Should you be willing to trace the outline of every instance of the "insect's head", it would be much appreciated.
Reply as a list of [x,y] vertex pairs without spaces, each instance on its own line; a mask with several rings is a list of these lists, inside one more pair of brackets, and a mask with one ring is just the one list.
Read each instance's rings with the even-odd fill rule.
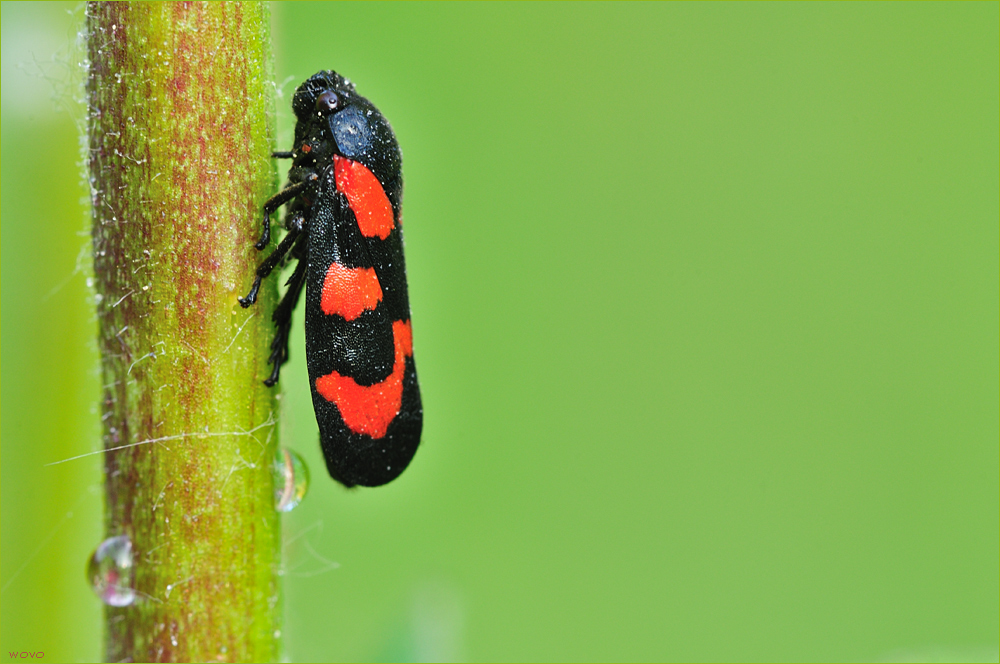
[[374,105],[356,92],[353,83],[333,71],[327,70],[318,72],[298,87],[293,98],[293,109],[297,117],[295,140],[297,145],[304,146],[298,154],[296,164],[304,165],[317,163],[328,164],[331,157],[337,155],[363,163],[385,183],[399,177],[400,165],[399,147],[389,124]]
[[307,120],[312,117],[323,117],[336,112],[350,105],[356,94],[354,85],[349,81],[332,70],[325,70],[317,73],[300,85],[293,96],[293,110],[299,120]]

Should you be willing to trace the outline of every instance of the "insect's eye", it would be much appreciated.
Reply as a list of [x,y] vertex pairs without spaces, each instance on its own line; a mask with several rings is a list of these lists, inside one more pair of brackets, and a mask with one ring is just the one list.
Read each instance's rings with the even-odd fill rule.
[[316,111],[324,115],[332,112],[338,108],[340,101],[336,93],[330,91],[326,91],[317,98],[316,103]]

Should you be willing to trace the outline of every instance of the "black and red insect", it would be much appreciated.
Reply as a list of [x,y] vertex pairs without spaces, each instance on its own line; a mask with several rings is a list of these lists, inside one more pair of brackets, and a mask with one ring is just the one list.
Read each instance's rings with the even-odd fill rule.
[[401,223],[402,178],[400,149],[389,123],[373,104],[356,92],[353,84],[333,71],[320,71],[302,84],[293,95],[293,109],[297,119],[294,151],[273,153],[275,157],[292,159],[287,186],[264,204],[263,235],[255,246],[260,251],[270,242],[270,215],[285,204],[287,234],[258,268],[251,290],[240,302],[244,308],[255,303],[261,282],[288,257],[298,260],[283,297],[272,315],[276,330],[269,359],[274,369],[265,383],[271,386],[277,382],[281,366],[287,361],[291,316],[304,286],[306,291],[305,335],[307,367],[323,453],[330,476],[345,485],[379,486],[397,478],[409,464],[419,443],[422,425],[422,408],[414,361]]

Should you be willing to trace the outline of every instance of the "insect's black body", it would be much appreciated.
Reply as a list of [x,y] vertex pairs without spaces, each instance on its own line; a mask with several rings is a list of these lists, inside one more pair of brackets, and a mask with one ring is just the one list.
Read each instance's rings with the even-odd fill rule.
[[358,95],[350,82],[332,71],[321,71],[300,86],[293,97],[293,109],[297,117],[294,151],[274,155],[293,159],[287,187],[265,204],[264,233],[257,247],[261,250],[269,241],[269,214],[287,202],[286,237],[260,267],[251,291],[240,303],[245,307],[254,303],[260,283],[287,255],[299,260],[286,293],[272,316],[277,329],[270,360],[275,368],[266,383],[273,386],[288,355],[288,337],[291,315],[304,285],[306,290],[306,359],[323,451],[331,477],[346,485],[377,486],[391,481],[405,469],[419,445],[422,422],[422,409],[413,356],[400,214],[402,193],[401,155],[389,123],[367,99]]

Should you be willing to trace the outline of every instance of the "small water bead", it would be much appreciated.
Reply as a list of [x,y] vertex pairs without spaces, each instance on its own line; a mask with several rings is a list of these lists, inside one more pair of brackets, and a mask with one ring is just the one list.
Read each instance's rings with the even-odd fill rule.
[[281,512],[289,512],[300,503],[308,490],[309,476],[308,469],[303,459],[296,453],[286,448],[281,448],[276,455],[273,465],[275,509]]
[[87,571],[87,579],[95,593],[108,606],[123,607],[132,604],[136,598],[136,593],[133,588],[134,574],[132,544],[127,536],[122,535],[109,538],[101,542],[90,558]]

